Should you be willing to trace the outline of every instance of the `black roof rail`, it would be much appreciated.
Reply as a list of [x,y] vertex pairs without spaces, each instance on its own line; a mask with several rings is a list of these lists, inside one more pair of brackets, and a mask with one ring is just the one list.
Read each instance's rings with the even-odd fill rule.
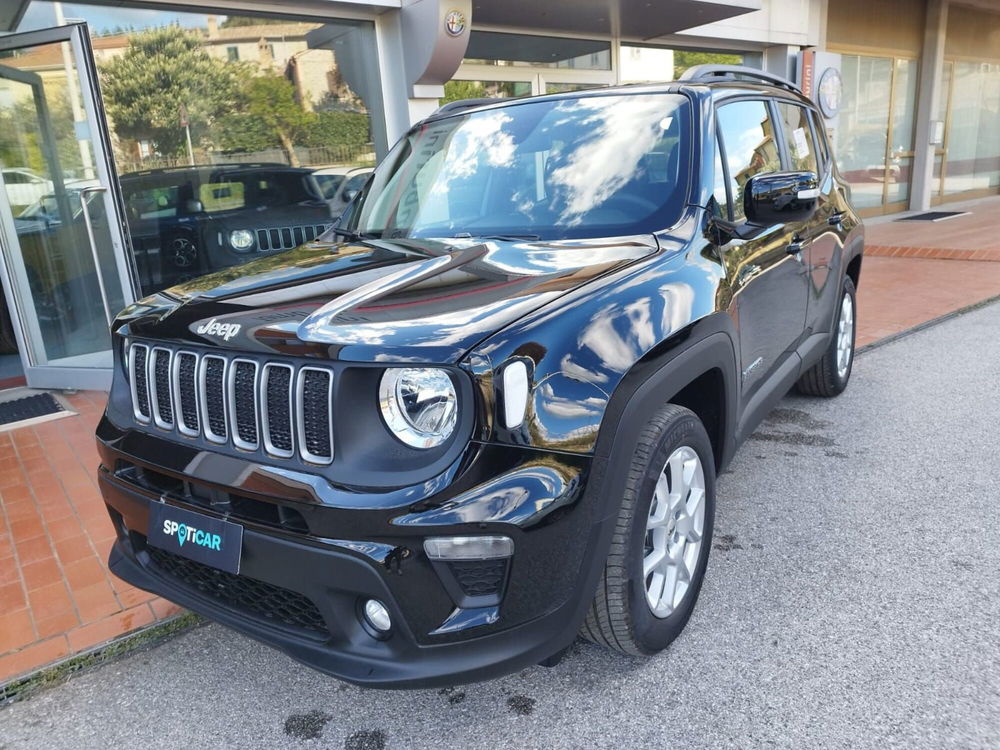
[[441,106],[430,115],[427,119],[436,118],[448,114],[452,114],[459,111],[485,105],[496,104],[503,101],[504,98],[477,98],[457,100],[449,102]]
[[264,168],[273,169],[277,168],[292,169],[300,169],[281,162],[221,162],[209,164],[196,164],[181,166],[155,168],[143,170],[137,170],[120,176],[144,176],[167,175],[180,172],[199,170],[209,170],[243,168],[259,169]]
[[709,64],[696,65],[686,70],[677,80],[691,82],[709,82],[730,80],[734,81],[747,80],[763,82],[790,90],[801,94],[799,87],[787,79],[782,77],[759,69],[742,66]]

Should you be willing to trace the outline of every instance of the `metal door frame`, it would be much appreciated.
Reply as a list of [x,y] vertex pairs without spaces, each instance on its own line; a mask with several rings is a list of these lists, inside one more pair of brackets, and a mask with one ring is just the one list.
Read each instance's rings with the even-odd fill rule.
[[[68,43],[72,52],[87,131],[93,149],[95,178],[106,189],[103,193],[104,209],[116,261],[116,269],[125,304],[133,303],[137,297],[137,277],[128,247],[122,197],[111,149],[111,141],[100,93],[99,82],[87,25],[79,23],[0,37],[0,52],[57,43]],[[112,374],[110,357],[97,354],[81,356],[92,361],[104,359],[106,366],[55,366],[37,363],[39,358],[30,341],[35,337],[42,338],[33,315],[23,316],[21,312],[28,303],[26,275],[15,272],[11,257],[18,244],[16,226],[11,208],[4,194],[0,194],[0,278],[6,291],[19,351],[29,386],[41,388],[77,389],[109,389]],[[26,316],[35,326],[31,336],[26,335]],[[45,117],[43,103],[40,116]]]

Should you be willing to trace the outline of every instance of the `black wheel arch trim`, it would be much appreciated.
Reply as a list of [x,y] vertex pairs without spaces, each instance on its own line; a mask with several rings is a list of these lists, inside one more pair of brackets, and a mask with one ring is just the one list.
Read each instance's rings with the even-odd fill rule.
[[[720,471],[732,457],[736,447],[735,440],[738,411],[739,386],[736,350],[732,336],[722,329],[700,337],[680,349],[672,348],[661,355],[644,358],[624,377],[613,393],[603,418],[596,445],[595,457],[607,459],[612,465],[611,471],[624,470],[619,464],[628,461],[632,455],[625,442],[617,440],[618,435],[637,430],[657,407],[669,402],[688,385],[712,370],[718,370],[723,380],[722,411],[719,436],[712,442],[721,448],[720,455],[714,457]],[[712,318],[729,318],[725,314],[698,321],[702,325],[711,325]]]

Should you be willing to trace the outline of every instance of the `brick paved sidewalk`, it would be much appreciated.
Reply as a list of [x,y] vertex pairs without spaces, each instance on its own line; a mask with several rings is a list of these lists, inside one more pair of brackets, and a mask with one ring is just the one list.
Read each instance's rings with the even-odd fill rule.
[[1000,196],[942,205],[932,210],[968,213],[936,222],[899,220],[899,215],[867,220],[866,225],[866,256],[871,257],[897,257],[954,260],[972,260],[1000,262]]
[[[0,685],[70,655],[80,653],[179,612],[177,607],[130,586],[107,573],[106,562],[114,534],[96,485],[97,454],[93,434],[103,406],[104,393],[78,393],[67,398],[80,415],[0,434]],[[859,293],[858,346],[865,345],[975,303],[1000,295],[1000,261],[962,259],[978,246],[1000,255],[1000,202],[999,198],[969,204],[974,215],[936,224],[884,221],[868,224],[869,250],[863,264]],[[883,248],[918,247],[932,251],[924,254],[889,251]]]
[[98,462],[94,433],[103,405],[105,393],[83,392],[67,397],[78,415],[0,434],[0,683],[72,654],[76,654],[179,612],[179,608],[131,586],[111,575],[105,566],[115,533],[97,489],[95,473]]

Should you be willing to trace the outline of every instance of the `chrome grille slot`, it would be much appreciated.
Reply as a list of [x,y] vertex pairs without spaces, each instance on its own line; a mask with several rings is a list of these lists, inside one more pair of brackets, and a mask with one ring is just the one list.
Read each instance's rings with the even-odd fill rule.
[[256,230],[257,249],[262,251],[285,250],[295,248],[307,242],[313,241],[327,230],[330,225],[308,225],[304,226],[286,227]]
[[162,429],[173,429],[174,423],[174,411],[170,385],[171,351],[161,347],[153,347],[152,352],[152,357],[149,367],[149,397],[153,411],[153,422]]
[[329,370],[308,367],[304,367],[299,370],[296,400],[299,451],[302,459],[310,463],[321,464],[329,464],[332,460],[333,438],[332,434],[331,407],[333,376]]
[[294,371],[291,366],[280,364],[269,364],[264,367],[262,390],[262,402],[261,415],[264,446],[268,453],[278,457],[291,458],[294,453],[292,422],[293,406],[293,394],[292,387]]
[[258,451],[273,458],[324,466],[331,464],[334,456],[333,403],[334,371],[332,367],[276,361],[248,353],[237,356],[225,350],[207,350],[202,353],[155,342],[130,342],[126,357],[135,420],[139,424],[176,432],[183,436],[245,451]]
[[148,363],[149,347],[143,344],[134,344],[129,348],[128,361],[128,368],[134,415],[137,421],[147,425],[151,420],[148,377]]
[[228,438],[228,430],[226,418],[225,380],[226,360],[220,356],[212,355],[206,355],[202,358],[200,372],[200,399],[201,413],[204,417],[204,434],[208,440],[218,443],[225,443]]
[[229,365],[227,391],[229,402],[229,412],[232,424],[232,439],[235,446],[244,450],[256,450],[259,446],[257,410],[257,380],[258,366],[256,362],[245,359],[234,359]]
[[190,437],[197,436],[200,432],[200,426],[197,397],[197,378],[198,356],[191,352],[182,351],[175,353],[172,371],[172,384],[175,403],[177,429],[183,434]]

